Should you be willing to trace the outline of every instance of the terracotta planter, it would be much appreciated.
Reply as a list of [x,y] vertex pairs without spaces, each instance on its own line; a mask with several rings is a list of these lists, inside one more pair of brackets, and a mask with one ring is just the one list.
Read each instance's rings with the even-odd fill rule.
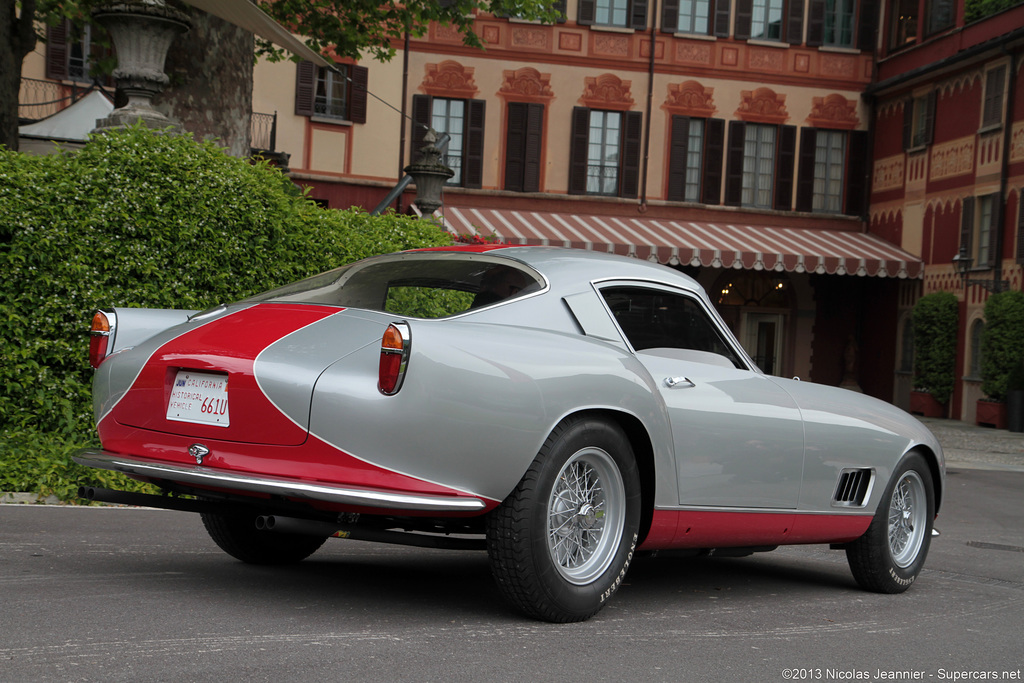
[[910,413],[926,417],[935,417],[942,418],[946,417],[946,405],[939,403],[930,393],[922,391],[911,391],[910,398]]
[[976,424],[1001,429],[1007,429],[1007,411],[1005,403],[985,400],[978,400],[976,412]]

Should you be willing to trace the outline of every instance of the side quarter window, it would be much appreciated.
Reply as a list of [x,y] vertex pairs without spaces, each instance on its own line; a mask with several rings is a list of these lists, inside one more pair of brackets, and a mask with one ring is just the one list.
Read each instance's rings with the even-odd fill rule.
[[636,351],[658,348],[684,349],[716,354],[725,357],[735,368],[744,368],[743,363],[727,343],[700,304],[690,297],[661,290],[634,286],[611,286],[600,291],[623,333]]

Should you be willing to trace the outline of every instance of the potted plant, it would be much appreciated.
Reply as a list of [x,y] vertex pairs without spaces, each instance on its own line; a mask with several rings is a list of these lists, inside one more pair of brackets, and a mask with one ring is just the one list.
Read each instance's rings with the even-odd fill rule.
[[1006,403],[1011,373],[1021,361],[1021,341],[1024,337],[1024,291],[1007,291],[992,294],[985,303],[985,324],[981,341],[981,362],[982,390],[986,397],[978,401],[976,423],[999,428],[1007,428],[1007,408]]
[[914,307],[913,314],[915,390],[911,393],[911,412],[930,417],[944,417],[949,399],[953,391],[955,378],[956,340],[958,321],[958,301],[955,295],[949,292],[936,292],[922,297]]

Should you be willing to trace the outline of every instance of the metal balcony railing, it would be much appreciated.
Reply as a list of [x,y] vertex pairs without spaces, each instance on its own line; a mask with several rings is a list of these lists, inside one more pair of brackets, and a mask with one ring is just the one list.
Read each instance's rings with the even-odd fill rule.
[[113,90],[95,84],[66,84],[53,81],[28,78],[22,78],[20,84],[18,114],[20,120],[24,123],[34,122],[55,114],[73,103],[93,90],[98,88],[103,90],[112,96]]

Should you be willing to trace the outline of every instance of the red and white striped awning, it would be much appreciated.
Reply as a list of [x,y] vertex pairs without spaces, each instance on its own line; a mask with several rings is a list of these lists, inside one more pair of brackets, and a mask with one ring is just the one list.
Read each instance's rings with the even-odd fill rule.
[[443,221],[449,231],[461,235],[496,236],[508,244],[564,246],[627,255],[671,265],[679,264],[710,267],[886,277],[919,278],[923,277],[923,260],[874,235],[863,233],[814,229],[735,225],[724,223],[703,223],[655,218],[631,218],[493,209],[474,209],[445,206]]

